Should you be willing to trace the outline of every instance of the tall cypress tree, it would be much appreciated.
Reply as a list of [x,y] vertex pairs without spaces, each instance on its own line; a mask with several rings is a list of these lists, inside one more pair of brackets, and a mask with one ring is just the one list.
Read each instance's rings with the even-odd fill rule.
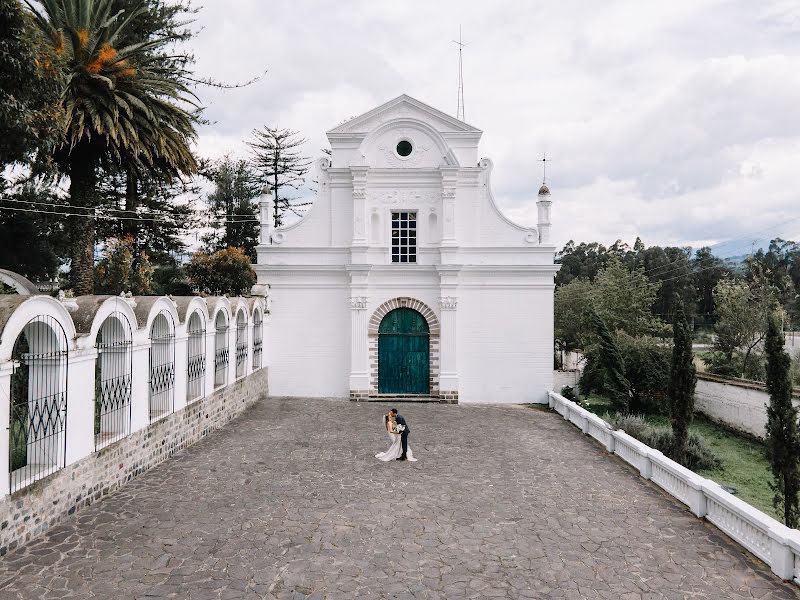
[[798,415],[791,401],[792,390],[790,374],[790,358],[784,349],[784,338],[774,314],[770,319],[765,345],[767,357],[767,389],[771,398],[767,408],[766,447],[774,481],[772,488],[774,492],[773,504],[778,510],[782,509],[785,525],[796,528],[800,511],[798,504],[798,494],[800,490],[800,469],[797,464],[800,457],[800,440],[797,423]]
[[613,406],[619,412],[628,413],[630,406],[630,384],[625,375],[624,360],[611,333],[603,320],[596,312],[592,310],[591,319],[600,340],[600,361],[605,373],[606,387],[610,392]]
[[693,360],[692,343],[692,336],[689,324],[686,317],[682,298],[676,293],[674,303],[675,308],[673,318],[673,347],[670,378],[668,393],[670,404],[674,459],[680,463],[685,465],[685,453],[689,427],[692,421],[694,409],[694,394],[696,383],[696,371]]

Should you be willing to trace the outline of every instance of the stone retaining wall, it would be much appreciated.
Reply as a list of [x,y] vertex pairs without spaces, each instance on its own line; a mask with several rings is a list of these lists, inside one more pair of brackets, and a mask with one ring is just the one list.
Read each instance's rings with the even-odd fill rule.
[[268,394],[268,373],[265,367],[200,399],[136,432],[10,495],[0,499],[0,557],[36,537],[69,515],[110,493],[135,477],[166,460],[178,451],[198,441],[211,432],[224,426],[248,408]]

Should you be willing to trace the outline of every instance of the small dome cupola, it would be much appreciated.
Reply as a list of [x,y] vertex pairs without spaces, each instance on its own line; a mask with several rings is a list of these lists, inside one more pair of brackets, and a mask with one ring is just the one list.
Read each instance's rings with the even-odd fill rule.
[[538,196],[545,196],[550,195],[550,191],[547,185],[543,183],[538,192]]

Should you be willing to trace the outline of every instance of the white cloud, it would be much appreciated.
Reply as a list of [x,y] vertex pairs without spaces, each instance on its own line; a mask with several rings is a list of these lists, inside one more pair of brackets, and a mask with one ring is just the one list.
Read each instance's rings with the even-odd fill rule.
[[267,124],[297,129],[309,140],[308,153],[315,157],[326,144],[324,131],[404,91],[447,112],[455,112],[457,54],[452,43],[461,22],[468,46],[465,52],[466,120],[484,130],[481,153],[495,159],[495,197],[515,218],[531,219],[542,168],[536,161],[545,150],[551,159],[547,177],[554,196],[554,241],[634,239],[639,234],[646,243],[693,244],[731,240],[730,248],[756,235],[800,238],[796,175],[800,149],[800,45],[800,10],[792,0],[762,1],[684,0],[662,3],[615,0],[600,4],[574,0],[556,3],[501,0],[490,3],[408,0],[402,3],[368,0],[334,3],[313,1],[206,0],[199,22],[203,29],[193,42],[199,73],[230,81],[244,80],[268,67],[264,80],[250,87],[233,91],[200,90],[213,124],[201,130],[198,146],[204,155],[246,154],[245,140],[252,129]]

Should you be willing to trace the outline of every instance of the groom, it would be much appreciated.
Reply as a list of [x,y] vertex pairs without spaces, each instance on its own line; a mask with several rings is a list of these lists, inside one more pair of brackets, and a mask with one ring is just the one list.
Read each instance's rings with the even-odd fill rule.
[[407,458],[408,437],[410,430],[403,416],[399,415],[396,408],[392,408],[390,412],[395,417],[396,423],[405,427],[401,434],[401,439],[402,455],[395,460],[405,461]]

